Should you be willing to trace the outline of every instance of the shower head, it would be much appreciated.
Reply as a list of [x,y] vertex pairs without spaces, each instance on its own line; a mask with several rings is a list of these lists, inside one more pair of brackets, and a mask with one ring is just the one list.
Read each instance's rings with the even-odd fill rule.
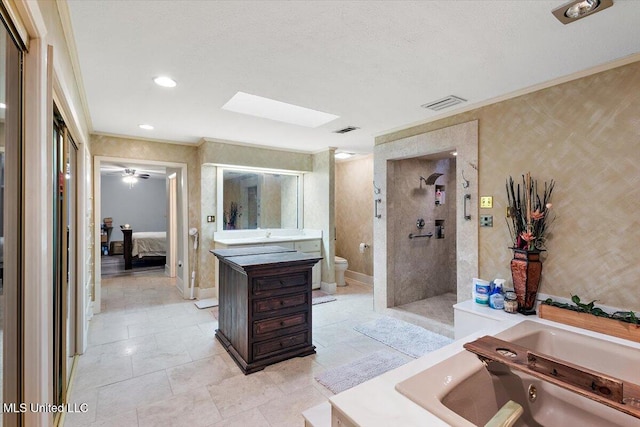
[[436,180],[443,174],[439,173],[433,173],[427,178],[426,179],[422,176],[420,176],[420,182],[421,184],[423,180],[424,181],[426,185],[434,185]]

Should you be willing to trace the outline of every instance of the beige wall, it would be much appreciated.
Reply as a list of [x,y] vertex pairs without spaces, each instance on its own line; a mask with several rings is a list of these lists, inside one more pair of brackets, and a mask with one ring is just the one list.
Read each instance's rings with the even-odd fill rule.
[[359,244],[363,243],[372,246],[373,242],[373,205],[374,201],[373,182],[373,154],[368,156],[336,163],[335,207],[336,225],[336,255],[347,259],[349,265],[348,270],[370,276],[374,275],[373,260],[373,248],[369,247],[364,253],[359,253]]
[[322,283],[335,284],[334,258],[335,254],[335,170],[334,149],[329,149],[313,155],[313,172],[304,175],[304,227],[310,229],[317,229],[322,230],[323,240],[322,259]]
[[640,276],[640,224],[637,214],[640,202],[640,61],[631,64],[437,121],[376,138],[378,145],[476,119],[479,123],[479,195],[493,195],[493,209],[483,209],[478,213],[494,215],[494,227],[479,229],[479,265],[481,277],[491,279],[497,276],[510,278],[509,262],[511,258],[510,240],[504,216],[506,206],[505,181],[509,176],[517,177],[529,171],[541,181],[553,179],[557,182],[553,198],[556,220],[552,226],[544,259],[541,292],[564,297],[577,294],[584,300],[597,299],[601,304],[639,310],[640,302],[637,281]]

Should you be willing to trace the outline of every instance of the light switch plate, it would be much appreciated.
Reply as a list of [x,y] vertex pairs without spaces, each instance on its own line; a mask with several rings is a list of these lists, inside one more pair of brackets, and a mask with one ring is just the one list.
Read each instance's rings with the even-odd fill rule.
[[480,208],[492,208],[492,196],[482,196],[480,199]]

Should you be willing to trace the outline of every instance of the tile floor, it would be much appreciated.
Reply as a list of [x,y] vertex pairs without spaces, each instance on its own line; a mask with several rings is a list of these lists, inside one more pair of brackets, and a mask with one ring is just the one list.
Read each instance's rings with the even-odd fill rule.
[[353,326],[381,316],[373,312],[372,287],[351,281],[347,287],[337,289],[337,301],[313,306],[313,336],[317,354],[301,358],[296,358],[270,366],[263,371],[244,376],[213,335],[217,326],[216,309],[198,310],[191,301],[182,300],[170,279],[158,272],[128,277],[105,278],[102,282],[103,312],[91,319],[88,350],[78,360],[71,396],[71,403],[87,403],[89,412],[68,414],[64,425],[68,427],[81,426],[163,426],[216,427],[220,426],[267,427],[304,426],[301,412],[326,400],[332,393],[317,382],[313,376],[328,368],[344,364],[380,349],[394,350],[353,330]]

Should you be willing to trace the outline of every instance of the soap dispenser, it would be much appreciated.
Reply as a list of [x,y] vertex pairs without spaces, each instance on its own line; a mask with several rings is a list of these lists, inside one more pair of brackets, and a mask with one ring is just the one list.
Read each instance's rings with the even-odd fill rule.
[[502,292],[502,287],[505,281],[506,280],[500,279],[495,279],[494,282],[495,285],[489,297],[489,306],[494,309],[503,310],[504,308],[504,296]]

